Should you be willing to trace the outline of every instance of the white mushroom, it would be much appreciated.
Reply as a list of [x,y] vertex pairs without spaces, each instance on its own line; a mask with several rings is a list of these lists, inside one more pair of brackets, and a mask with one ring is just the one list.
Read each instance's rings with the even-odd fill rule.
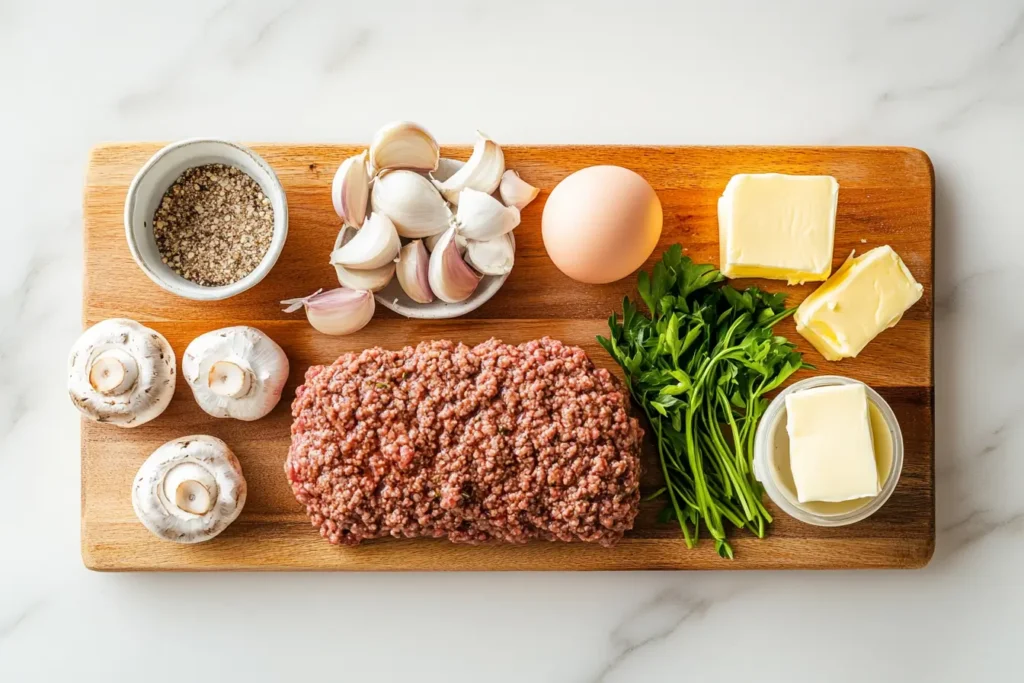
[[279,401],[289,374],[288,358],[280,346],[258,329],[245,326],[236,326],[208,332],[194,339],[185,350],[182,362],[182,373],[201,408],[213,417],[229,417],[247,421],[258,420],[270,412]]
[[172,348],[161,334],[130,319],[116,318],[103,321],[87,329],[78,339],[69,354],[68,367],[68,388],[71,399],[80,412],[90,420],[126,428],[139,426],[155,418],[165,410],[174,392],[176,359]]
[[238,460],[224,442],[212,436],[194,435],[176,439],[161,446],[143,463],[133,483],[132,500],[135,513],[144,526],[160,538],[180,543],[196,543],[209,540],[219,534],[239,516],[246,502],[247,486]]

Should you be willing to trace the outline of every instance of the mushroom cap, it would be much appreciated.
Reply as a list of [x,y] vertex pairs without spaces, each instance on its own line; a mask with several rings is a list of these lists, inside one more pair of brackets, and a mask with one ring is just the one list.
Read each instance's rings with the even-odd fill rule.
[[[115,318],[102,321],[85,330],[72,347],[68,361],[68,389],[72,402],[85,417],[96,422],[107,423],[126,428],[137,427],[159,416],[166,408],[174,394],[176,375],[176,359],[173,349],[161,334],[131,319]],[[96,390],[90,381],[90,371],[94,362],[101,353],[119,351],[131,357],[137,365],[138,374],[131,386],[123,393],[115,395],[102,393]]]
[[[247,486],[239,462],[226,443],[215,437],[204,435],[193,435],[172,440],[155,450],[139,469],[132,486],[132,503],[137,516],[150,532],[163,539],[188,544],[210,540],[219,534],[239,516],[246,502]],[[209,496],[209,508],[205,513],[196,514],[179,507],[182,494],[196,489]]]
[[[193,392],[196,401],[204,411],[215,417],[228,417],[248,421],[260,419],[272,410],[280,399],[289,374],[289,360],[281,347],[260,330],[247,326],[235,326],[212,331],[199,336],[188,345],[182,358],[182,374]],[[210,389],[208,382],[214,364],[225,361],[237,365],[249,373],[249,388],[243,396],[234,397],[218,394]]]

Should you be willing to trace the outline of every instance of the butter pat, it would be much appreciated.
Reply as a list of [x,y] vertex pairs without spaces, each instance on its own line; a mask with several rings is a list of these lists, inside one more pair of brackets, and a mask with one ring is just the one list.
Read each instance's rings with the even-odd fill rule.
[[884,330],[895,325],[906,311],[921,298],[923,288],[914,278],[898,255],[888,246],[881,246],[855,258],[851,256],[833,276],[801,303],[795,314],[797,330],[828,360],[833,361],[857,356],[871,340]]
[[826,280],[831,272],[839,185],[831,176],[799,176],[776,174],[740,174],[731,179],[718,203],[720,238],[720,270],[728,278],[756,277],[787,280],[790,284]]
[[813,388],[786,395],[787,429],[790,441],[790,465],[799,502],[839,502],[878,495],[880,487],[872,439],[867,394],[862,383]]

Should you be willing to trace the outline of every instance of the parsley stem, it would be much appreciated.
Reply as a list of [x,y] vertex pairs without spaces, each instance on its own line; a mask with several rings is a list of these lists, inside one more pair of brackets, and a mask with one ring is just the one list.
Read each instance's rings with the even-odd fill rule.
[[794,312],[784,308],[785,295],[764,292],[752,286],[741,292],[724,283],[724,277],[711,265],[695,265],[677,244],[666,251],[651,273],[640,273],[637,288],[648,311],[647,315],[627,297],[623,300],[621,323],[614,313],[608,320],[610,336],[597,339],[622,368],[630,395],[646,415],[655,439],[665,486],[644,499],[650,500],[667,494],[667,513],[676,518],[689,548],[699,541],[702,527],[709,531],[719,556],[731,558],[734,552],[726,537],[726,523],[763,538],[772,519],[762,502],[763,488],[753,475],[753,449],[758,424],[766,407],[765,394],[779,387],[796,371],[806,366],[794,346],[772,331],[774,325]]
[[653,420],[649,414],[648,418],[657,433],[658,441],[659,458],[661,463],[670,499],[678,520],[688,548],[692,548],[693,544],[671,485],[671,480],[667,469],[666,460],[663,447],[664,441],[661,430],[661,420],[656,418]]

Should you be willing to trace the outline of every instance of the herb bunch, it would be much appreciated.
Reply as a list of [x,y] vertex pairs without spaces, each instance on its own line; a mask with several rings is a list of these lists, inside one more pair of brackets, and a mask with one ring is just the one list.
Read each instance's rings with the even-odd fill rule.
[[667,251],[650,276],[644,271],[639,274],[638,291],[650,314],[645,316],[628,297],[624,298],[621,323],[615,313],[608,319],[610,337],[597,339],[622,368],[633,400],[642,407],[654,432],[665,486],[647,498],[667,497],[662,522],[676,517],[689,548],[698,541],[702,524],[713,539],[719,556],[732,559],[734,553],[726,537],[725,521],[763,537],[772,518],[761,502],[763,489],[751,471],[756,427],[768,405],[765,395],[777,388],[799,369],[810,368],[792,343],[772,332],[773,326],[796,310],[784,308],[785,294],[770,294],[752,286],[741,292],[723,283],[724,276],[712,266],[694,264],[676,244]]

